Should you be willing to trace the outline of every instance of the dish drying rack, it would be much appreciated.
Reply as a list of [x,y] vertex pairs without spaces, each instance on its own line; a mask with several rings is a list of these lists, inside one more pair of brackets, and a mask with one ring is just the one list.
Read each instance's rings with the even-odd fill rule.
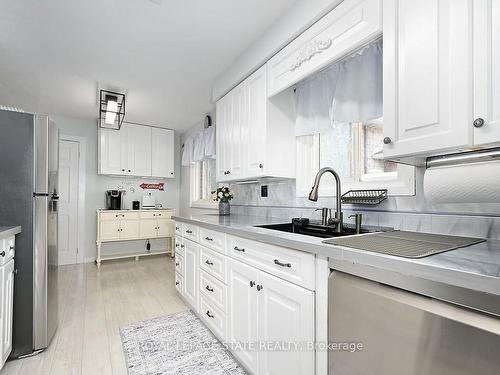
[[342,203],[356,204],[371,205],[375,205],[379,204],[387,198],[387,189],[369,189],[365,190],[350,190],[345,193],[341,197]]

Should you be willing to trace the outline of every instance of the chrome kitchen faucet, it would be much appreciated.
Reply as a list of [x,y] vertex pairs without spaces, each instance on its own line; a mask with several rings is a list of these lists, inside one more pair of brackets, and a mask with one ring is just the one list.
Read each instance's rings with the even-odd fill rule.
[[339,176],[333,168],[329,167],[324,167],[319,170],[315,178],[314,184],[309,195],[309,200],[314,201],[318,201],[318,195],[320,180],[324,173],[328,172],[332,173],[336,181],[336,206],[335,217],[328,220],[328,224],[332,224],[336,225],[336,233],[342,233],[343,227],[343,214],[341,208],[341,182]]

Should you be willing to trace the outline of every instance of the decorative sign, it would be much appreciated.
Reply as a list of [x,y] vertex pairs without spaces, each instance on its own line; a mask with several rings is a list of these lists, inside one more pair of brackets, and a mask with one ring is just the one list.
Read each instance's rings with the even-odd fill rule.
[[164,183],[143,183],[139,186],[143,189],[153,190],[155,189],[160,191],[164,191]]

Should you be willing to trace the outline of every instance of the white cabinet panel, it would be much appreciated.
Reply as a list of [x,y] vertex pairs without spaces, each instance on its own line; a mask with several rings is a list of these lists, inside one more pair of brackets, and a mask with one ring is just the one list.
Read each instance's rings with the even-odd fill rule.
[[[474,145],[489,145],[500,142],[500,0],[478,0],[473,2],[474,6],[474,33],[474,119],[482,119],[485,123],[479,127],[474,127]],[[478,125],[482,124],[475,122]]]
[[104,241],[108,241],[117,240],[120,238],[120,221],[118,220],[114,221],[110,221],[104,220],[100,222],[100,231],[99,238]]
[[184,297],[191,306],[193,306],[196,311],[198,311],[198,292],[199,288],[198,285],[199,271],[198,267],[199,261],[199,246],[195,243],[189,240],[185,240],[184,243],[184,267]]
[[275,95],[344,56],[382,33],[381,0],[344,0],[341,4],[299,36],[268,61],[268,93],[270,97]]
[[140,225],[141,221],[139,220],[121,220],[120,223],[120,239],[124,240],[129,239],[135,239],[139,238],[140,229]]
[[115,174],[117,175],[124,174],[125,170],[124,166],[127,161],[123,159],[122,148],[122,144],[126,142],[126,132],[107,129],[99,129],[99,151],[100,155],[99,160],[99,173],[104,174]]
[[170,236],[168,237],[174,236],[175,232],[175,223],[173,220],[169,219],[158,219],[157,222],[157,227],[158,229],[157,236],[161,237],[165,237]]
[[230,145],[229,141],[230,135],[228,134],[229,130],[228,118],[230,114],[232,101],[230,95],[228,94],[216,103],[216,177],[217,181],[225,181],[227,178],[227,172],[230,168],[229,160],[230,156]]
[[149,220],[141,220],[140,223],[140,227],[139,231],[140,233],[140,237],[147,238],[153,238],[157,236],[157,221],[152,219],[147,219]]
[[237,179],[242,177],[244,172],[244,144],[243,133],[242,133],[246,123],[246,109],[244,85],[240,84],[239,86],[232,90],[231,94],[232,100],[232,115],[229,124],[230,137],[229,142],[230,157],[228,163],[230,166],[228,175],[230,179]]
[[[260,271],[258,288],[259,300],[259,341],[271,344],[277,342],[303,344],[314,342],[314,293],[273,276]],[[297,375],[314,374],[314,361],[315,355],[313,350],[300,350],[294,351],[294,349],[281,351],[265,350],[259,352],[259,374],[264,375],[278,374]]]
[[384,23],[383,27],[384,41],[384,130],[385,137],[384,154],[385,158],[393,158],[459,149],[470,145],[472,141],[472,103],[471,99],[472,85],[471,73],[472,19],[472,0],[422,0],[418,1],[404,0],[385,0],[384,5]]
[[[228,314],[228,341],[235,344],[242,343],[242,344],[255,343],[258,341],[258,310],[256,284],[258,280],[258,271],[254,268],[247,266],[237,261],[230,260],[228,270],[229,299]],[[252,373],[257,374],[259,366],[258,355],[258,350],[236,350],[235,354],[239,359]]]
[[126,124],[123,126],[127,132],[127,146],[126,150],[127,156],[127,174],[138,176],[151,176],[151,127]]
[[13,298],[14,276],[14,261],[13,259],[3,266],[0,273],[1,275],[1,315],[1,356],[0,369],[2,367],[9,356],[12,349],[12,334],[13,312]]
[[168,129],[152,128],[152,144],[151,148],[152,158],[151,162],[152,164],[152,176],[155,177],[174,178],[174,131]]

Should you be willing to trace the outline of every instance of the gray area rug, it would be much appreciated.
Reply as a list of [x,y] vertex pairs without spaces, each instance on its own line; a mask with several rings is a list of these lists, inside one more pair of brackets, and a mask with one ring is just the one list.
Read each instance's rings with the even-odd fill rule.
[[190,311],[183,312],[144,321],[120,328],[122,343],[129,375],[166,375],[175,374],[190,375],[195,374],[218,375],[241,375],[246,374],[245,370],[239,365],[228,350],[222,345],[196,316]]

